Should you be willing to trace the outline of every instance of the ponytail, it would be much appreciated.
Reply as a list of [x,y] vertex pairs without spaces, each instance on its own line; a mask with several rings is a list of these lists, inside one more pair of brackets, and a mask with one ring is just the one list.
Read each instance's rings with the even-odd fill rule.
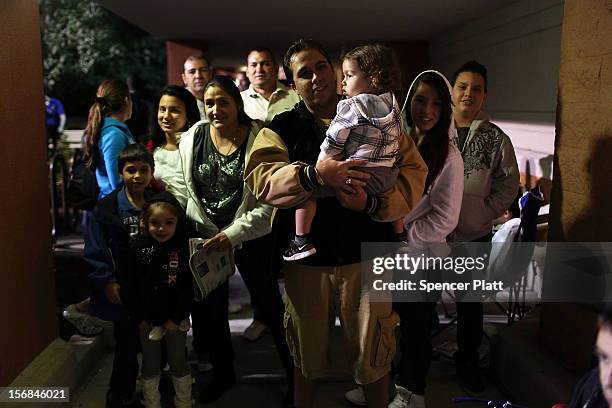
[[106,116],[104,107],[96,100],[92,105],[89,110],[87,126],[85,130],[85,135],[82,149],[84,154],[86,166],[93,171],[96,168],[99,154],[98,152],[98,148],[103,118]]
[[89,110],[87,126],[86,127],[82,147],[86,164],[89,169],[95,170],[99,161],[99,142],[104,118],[111,115],[119,112],[124,108],[125,98],[129,97],[129,90],[127,86],[124,82],[113,79],[102,81],[98,87],[95,99]]

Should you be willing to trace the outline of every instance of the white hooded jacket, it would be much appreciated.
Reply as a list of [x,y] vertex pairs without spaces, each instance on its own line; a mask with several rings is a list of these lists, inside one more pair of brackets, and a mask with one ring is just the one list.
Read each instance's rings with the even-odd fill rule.
[[[449,141],[449,151],[445,162],[439,173],[415,207],[405,218],[404,223],[407,234],[407,242],[416,244],[445,243],[447,236],[453,232],[458,222],[463,192],[463,161],[457,148]],[[434,73],[440,75],[450,87],[445,77],[437,71],[429,70],[423,72],[416,77],[408,92],[408,96],[419,77],[426,73]],[[455,131],[451,121],[451,128],[449,134]],[[410,134],[411,130],[406,124],[407,133]]]
[[[241,203],[235,214],[232,222],[221,230],[207,217],[197,196],[192,175],[193,159],[193,141],[195,133],[203,126],[209,125],[204,121],[199,121],[183,134],[179,146],[180,155],[178,172],[180,176],[173,178],[174,184],[172,191],[176,198],[186,211],[187,218],[195,223],[195,228],[204,236],[210,238],[220,232],[225,232],[233,247],[239,247],[242,242],[254,239],[270,233],[273,214],[273,209],[270,205],[259,203],[245,184],[243,188],[243,195]],[[247,141],[245,164],[249,159],[253,142],[261,127],[257,121],[253,121]]]

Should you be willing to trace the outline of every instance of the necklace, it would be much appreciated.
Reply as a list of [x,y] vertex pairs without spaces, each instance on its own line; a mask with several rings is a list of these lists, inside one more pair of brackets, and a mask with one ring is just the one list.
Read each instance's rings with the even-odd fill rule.
[[224,154],[221,150],[221,144],[219,143],[219,139],[215,134],[211,133],[212,138],[213,136],[213,141],[215,145],[217,152],[223,156],[228,156],[230,153],[232,149],[236,144],[238,137],[239,136],[235,135],[230,140],[229,146],[226,152]]

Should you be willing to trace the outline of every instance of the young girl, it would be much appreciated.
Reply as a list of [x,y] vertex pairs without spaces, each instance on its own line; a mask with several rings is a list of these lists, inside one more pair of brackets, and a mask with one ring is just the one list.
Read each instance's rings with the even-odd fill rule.
[[155,167],[154,179],[162,183],[166,190],[172,193],[175,185],[173,181],[178,174],[177,169],[179,165],[179,155],[178,146],[181,134],[201,119],[195,98],[189,91],[182,87],[174,85],[167,85],[160,93],[154,107],[156,113],[151,124],[151,130],[152,136],[151,140],[154,151]]
[[104,197],[120,186],[121,182],[118,160],[119,153],[128,145],[135,143],[133,136],[125,123],[132,115],[132,103],[126,83],[115,79],[101,81],[97,89],[96,98],[89,111],[88,121],[83,142],[87,166],[95,173],[99,189],[99,199]]
[[[366,182],[366,193],[377,195],[391,188],[397,179],[398,169],[394,166],[399,144],[398,139],[401,132],[400,111],[392,91],[396,85],[397,77],[396,62],[392,51],[387,47],[376,44],[357,47],[345,54],[342,59],[342,68],[344,76],[342,83],[342,91],[348,98],[339,102],[336,116],[329,126],[318,160],[322,161],[328,158],[352,160],[367,160],[367,164],[358,170],[369,173],[370,177]],[[297,208],[295,218],[296,228],[294,238],[283,255],[286,262],[302,259],[315,254],[316,250],[309,237],[311,226],[316,213],[316,198],[334,194],[330,191],[312,197]],[[403,231],[402,219],[394,222],[394,230],[398,235]],[[354,181],[349,177],[344,181],[349,187]]]
[[151,198],[145,205],[142,212],[143,235],[132,243],[132,264],[130,270],[127,303],[132,319],[139,324],[143,358],[142,363],[143,391],[146,407],[160,407],[160,395],[158,389],[160,377],[161,344],[159,340],[165,337],[167,355],[175,391],[175,407],[180,408],[191,407],[191,377],[185,354],[186,337],[189,326],[188,318],[193,294],[192,279],[188,264],[188,248],[185,216],[179,204],[171,194],[163,192]]
[[[460,214],[463,191],[463,161],[458,149],[453,146],[449,136],[454,134],[450,93],[450,85],[444,76],[436,71],[430,70],[419,74],[413,82],[409,90],[406,116],[408,127],[407,132],[413,139],[429,170],[426,180],[424,196],[404,219],[406,230],[404,240],[407,244],[429,245],[437,251],[443,250],[447,238],[456,228]],[[397,302],[394,306],[401,319],[400,328],[401,334],[400,349],[403,355],[398,365],[398,394],[390,407],[404,406],[402,401],[408,401],[418,407],[425,407],[424,398],[427,374],[431,358],[431,339],[432,319],[437,299],[429,297],[422,302]]]

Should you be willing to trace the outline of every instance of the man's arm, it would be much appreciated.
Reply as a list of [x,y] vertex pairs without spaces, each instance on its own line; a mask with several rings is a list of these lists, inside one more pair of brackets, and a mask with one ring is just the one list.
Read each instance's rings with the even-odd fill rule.
[[391,222],[402,218],[411,211],[422,196],[425,184],[427,173],[427,167],[411,138],[403,132],[399,139],[399,149],[396,161],[399,171],[396,183],[392,188],[379,197],[377,205],[373,207],[372,220],[383,222]]
[[65,126],[66,120],[66,116],[65,111],[63,105],[59,100],[55,99],[58,108],[57,113],[59,118],[59,122],[57,130],[59,134],[63,133]]
[[62,113],[62,114],[59,115],[59,122],[57,130],[59,134],[63,133],[65,127],[66,119],[66,115]]
[[[290,163],[287,147],[277,133],[268,128],[263,128],[254,140],[250,155],[245,166],[245,182],[258,200],[280,208],[288,208],[293,207],[306,200],[311,194],[312,190],[318,182],[314,173],[308,171],[303,163]],[[306,183],[306,189],[301,183]],[[314,175],[315,180],[311,179]]]
[[485,198],[485,205],[489,210],[493,218],[497,217],[502,214],[508,209],[517,195],[520,183],[518,166],[513,146],[509,137],[502,132],[502,140],[500,146],[499,158],[492,173],[491,190],[489,196]]

